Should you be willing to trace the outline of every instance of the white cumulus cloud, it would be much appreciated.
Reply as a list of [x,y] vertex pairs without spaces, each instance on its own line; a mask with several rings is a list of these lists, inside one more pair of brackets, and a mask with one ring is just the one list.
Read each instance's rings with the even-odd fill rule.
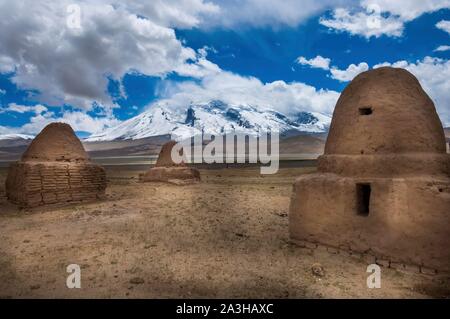
[[289,83],[282,81],[276,81],[268,83],[264,83],[254,77],[246,77],[237,75],[230,72],[222,71],[216,74],[204,77],[199,83],[191,81],[179,82],[175,82],[167,81],[164,86],[160,89],[159,100],[155,103],[161,103],[166,105],[175,109],[181,109],[186,108],[192,103],[202,103],[213,100],[221,100],[226,103],[237,105],[250,105],[264,109],[273,109],[287,115],[292,115],[298,112],[302,111],[321,112],[330,116],[340,93],[332,90],[318,89],[306,84],[297,82]]
[[336,67],[331,68],[330,70],[331,76],[332,78],[340,81],[343,82],[351,81],[354,77],[363,72],[369,70],[369,66],[366,62],[362,62],[357,65],[353,64],[351,64],[344,70],[339,69]]
[[329,28],[338,31],[344,31],[354,35],[359,35],[368,38],[375,37],[379,37],[383,35],[394,37],[402,36],[405,23],[410,22],[425,13],[433,12],[445,8],[450,8],[450,0],[435,0],[421,1],[399,0],[395,1],[387,0],[362,0],[357,7],[345,6],[334,9],[331,17],[321,17],[320,23]]
[[449,35],[450,33],[450,21],[446,20],[441,20],[443,21],[438,22],[436,25],[437,28],[442,30],[448,33]]
[[320,19],[320,23],[328,28],[340,31],[346,31],[353,35],[361,35],[367,38],[373,37],[379,37],[384,34],[396,37],[401,36],[403,32],[403,23],[398,19],[391,16],[385,17],[373,12],[369,13],[364,11],[354,12],[344,8],[339,8],[333,11],[331,19],[323,18]]
[[448,45],[442,45],[438,47],[433,51],[438,52],[443,52],[448,51],[450,50],[450,46]]
[[[204,77],[199,81],[189,81],[177,82],[166,80],[160,86],[157,100],[147,107],[151,107],[155,104],[162,104],[178,112],[186,110],[191,103],[202,103],[214,100],[219,100],[232,105],[250,105],[265,110],[269,109],[278,111],[289,116],[302,111],[319,112],[330,116],[340,93],[336,91],[316,88],[307,84],[295,82],[291,83],[280,81],[265,83],[254,77],[246,77],[221,70],[216,73],[212,73]],[[65,111],[61,116],[57,116],[50,112],[43,110],[39,112],[39,106],[21,106],[12,104],[4,111],[13,112],[30,112],[36,109],[36,114],[31,117],[30,121],[21,127],[16,128],[0,126],[0,132],[7,133],[36,134],[46,125],[55,121],[68,123],[77,131],[84,131],[90,133],[96,133],[120,123],[113,115],[107,114],[100,116],[92,116],[80,111]]]
[[296,60],[297,63],[303,65],[308,65],[314,68],[319,68],[325,70],[329,70],[331,61],[329,58],[325,58],[319,55],[314,58],[310,59],[309,60],[302,56],[298,57]]
[[[183,74],[200,77],[214,68],[213,64],[198,55],[195,51],[183,45],[177,38],[173,27],[193,27],[199,24],[202,15],[218,13],[219,8],[215,5],[199,0],[150,1],[142,4],[132,1],[126,2],[112,1],[80,1],[62,0],[57,2],[48,0],[35,1],[27,0],[12,1],[0,0],[0,73],[13,73],[12,80],[21,89],[37,91],[36,99],[40,102],[52,106],[71,105],[80,109],[90,110],[94,102],[107,107],[114,107],[114,103],[107,91],[108,77],[120,81],[127,72],[138,72],[146,75],[163,77],[167,74],[178,70]],[[78,4],[81,11],[79,23],[80,28],[74,28],[67,22],[78,17],[67,9],[74,3]]]
[[52,112],[43,111],[39,113],[38,110],[39,105],[33,107],[32,105],[29,110],[36,109],[36,114],[30,118],[29,122],[20,127],[13,127],[0,125],[0,134],[25,134],[36,135],[47,125],[53,122],[63,122],[71,125],[75,131],[81,131],[91,133],[96,133],[103,130],[108,127],[116,125],[120,123],[113,115],[97,116],[92,116],[81,111],[65,111],[61,116],[57,116]]
[[214,0],[213,2],[220,7],[220,14],[214,17],[210,17],[203,22],[207,26],[223,26],[229,28],[237,28],[243,26],[264,27],[268,26],[272,27],[287,26],[295,27],[305,21],[309,18],[337,5],[344,4],[353,1],[337,0],[323,0],[319,1],[313,0],[285,0],[281,1],[265,0]]
[[[450,97],[450,62],[449,60],[432,57],[426,57],[415,62],[409,62],[404,60],[398,61],[392,63],[386,62],[374,65],[373,68],[377,68],[383,66],[389,66],[406,69],[416,76],[425,90],[433,100],[442,122],[446,126],[450,126]],[[365,61],[358,64],[350,64],[347,68],[342,70],[334,66],[329,69],[331,78],[344,82],[348,82],[361,73],[370,69],[369,65]],[[444,50],[449,50],[448,45]]]
[[[354,1],[336,0],[290,0],[275,2],[267,0],[155,0],[151,1],[83,0],[40,1],[24,0],[11,1],[0,0],[0,73],[9,73],[17,88],[35,91],[36,106],[13,104],[0,108],[0,112],[34,113],[29,122],[18,129],[0,125],[0,132],[36,133],[52,120],[70,123],[76,130],[94,133],[118,122],[111,109],[117,107],[107,91],[108,79],[118,80],[123,97],[126,93],[120,81],[127,72],[134,72],[163,78],[173,72],[183,76],[196,77],[197,81],[172,82],[165,81],[159,92],[160,101],[184,108],[191,102],[220,99],[233,104],[247,103],[275,109],[287,114],[302,110],[330,114],[340,93],[330,90],[317,89],[304,83],[277,81],[266,84],[253,77],[245,77],[221,70],[219,66],[208,60],[207,52],[215,49],[205,47],[196,52],[176,37],[175,28],[206,28],[216,26],[239,29],[243,24],[255,27],[278,26],[297,26],[312,16],[321,14],[327,10],[332,10],[331,17],[321,17],[320,23],[332,29],[366,37],[401,36],[405,24],[425,13],[450,7],[450,0],[407,1],[371,0]],[[417,76],[436,103],[441,117],[449,124],[448,104],[448,61],[430,58],[412,63],[401,61],[392,64],[403,65]],[[345,70],[331,65],[330,59],[318,55],[314,58],[299,57],[297,63],[329,71],[332,78],[345,82],[369,68],[367,63],[351,64]],[[79,4],[81,9],[80,28],[69,28],[67,7],[72,4]],[[437,27],[448,32],[448,20],[438,22]],[[88,115],[97,104],[103,109],[98,115]],[[53,106],[62,108],[58,115],[51,111]],[[448,46],[440,46],[436,51],[446,51]]]
[[331,59],[323,57],[319,55],[309,60],[301,56],[296,59],[297,64],[305,65],[309,66],[313,68],[319,68],[325,70],[330,71],[331,78],[342,82],[346,82],[351,81],[354,77],[360,73],[368,70],[369,66],[366,62],[362,62],[357,65],[351,63],[346,69],[342,70],[335,66],[331,66]]
[[10,112],[15,113],[24,113],[29,112],[37,114],[40,114],[48,111],[48,108],[40,104],[28,106],[29,105],[20,105],[15,103],[11,103],[6,107],[1,107],[0,109],[0,113]]
[[202,0],[161,0],[141,1],[107,0],[99,0],[99,2],[106,3],[110,3],[116,6],[124,8],[130,12],[134,12],[158,24],[174,28],[187,28],[198,27],[206,19],[215,19],[222,13],[219,5],[210,1]]

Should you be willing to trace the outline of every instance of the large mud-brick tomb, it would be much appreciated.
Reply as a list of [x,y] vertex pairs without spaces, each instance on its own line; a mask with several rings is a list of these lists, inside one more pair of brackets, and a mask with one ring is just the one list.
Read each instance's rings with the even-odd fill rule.
[[81,143],[70,126],[63,123],[52,123],[47,126],[37,135],[19,161],[10,166],[6,183],[6,191],[8,199],[12,202],[24,207],[31,207],[43,205],[96,199],[104,195],[106,184],[105,172],[103,168],[90,162],[90,160]]
[[[174,141],[169,141],[163,145],[159,154],[156,164],[145,173],[140,175],[140,181],[145,182],[170,182],[178,184],[179,183],[190,183],[200,181],[200,174],[198,170],[194,168],[188,167],[185,159],[180,163],[176,163],[173,161],[171,156],[172,150],[177,143]],[[181,152],[179,156],[184,156]]]
[[295,181],[290,208],[290,237],[295,242],[308,242],[369,255],[392,264],[419,266],[428,269],[450,271],[450,156],[446,152],[444,132],[433,103],[414,76],[404,69],[384,67],[359,74],[345,89],[339,99],[335,108],[324,153],[318,160],[318,172],[302,176]]

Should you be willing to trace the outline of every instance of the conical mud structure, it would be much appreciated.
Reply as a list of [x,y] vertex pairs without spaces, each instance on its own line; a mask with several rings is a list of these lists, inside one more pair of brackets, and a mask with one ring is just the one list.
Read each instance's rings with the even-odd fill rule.
[[290,236],[293,241],[314,243],[376,257],[383,265],[413,265],[415,269],[450,270],[450,249],[448,243],[450,239],[450,157],[446,152],[444,132],[433,103],[414,76],[406,70],[391,68],[380,68],[359,74],[343,92],[336,105],[324,153],[318,160],[318,172],[302,176],[295,181],[290,210]]
[[170,141],[163,145],[158,157],[156,164],[144,174],[140,174],[140,181],[145,182],[168,182],[178,184],[194,183],[200,181],[200,174],[197,169],[188,167],[185,160],[178,164],[172,160],[172,150],[177,143],[174,141]]
[[52,123],[43,129],[36,137],[23,155],[21,160],[11,165],[6,182],[6,193],[9,200],[14,203],[24,207],[31,207],[50,204],[73,202],[96,199],[104,195],[106,184],[105,172],[103,168],[90,162],[90,160],[81,143],[70,126],[63,123]]

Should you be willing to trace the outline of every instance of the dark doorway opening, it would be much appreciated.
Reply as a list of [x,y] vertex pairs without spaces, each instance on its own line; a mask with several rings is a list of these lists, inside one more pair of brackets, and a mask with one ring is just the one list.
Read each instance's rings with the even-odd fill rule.
[[371,189],[371,185],[367,183],[362,183],[360,184],[356,184],[357,206],[357,214],[363,216],[368,216],[369,214],[370,203]]
[[362,115],[369,115],[373,113],[372,108],[370,107],[362,107],[364,108],[359,108],[359,114]]

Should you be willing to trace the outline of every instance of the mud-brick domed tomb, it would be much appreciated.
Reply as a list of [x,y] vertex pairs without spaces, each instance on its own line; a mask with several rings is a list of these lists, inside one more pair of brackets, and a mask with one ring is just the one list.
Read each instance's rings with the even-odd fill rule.
[[[140,175],[140,182],[166,182],[178,184],[183,184],[194,183],[200,181],[200,174],[198,170],[194,168],[188,167],[185,159],[180,163],[175,163],[172,158],[172,150],[177,145],[176,141],[169,141],[163,145],[159,154],[156,164],[145,173]],[[179,156],[184,156],[181,152]]]
[[444,271],[450,270],[450,156],[446,151],[444,131],[432,101],[412,74],[403,69],[384,67],[359,74],[344,90],[336,105],[324,153],[318,160],[318,172],[302,176],[295,181],[290,208],[290,236],[295,241],[307,241],[374,255],[388,261],[421,266]]
[[106,187],[106,176],[103,168],[91,162],[80,141],[76,136],[70,125],[62,123],[52,123],[47,126],[37,135],[19,161],[11,164],[6,181],[6,193],[9,200],[14,203],[24,207],[31,207],[43,205],[96,199],[104,195]]

